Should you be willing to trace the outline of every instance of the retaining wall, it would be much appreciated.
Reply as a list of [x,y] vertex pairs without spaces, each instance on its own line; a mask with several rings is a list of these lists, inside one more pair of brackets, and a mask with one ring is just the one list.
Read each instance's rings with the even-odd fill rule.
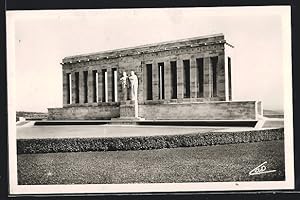
[[116,118],[120,116],[120,112],[119,107],[118,105],[103,105],[99,106],[78,106],[74,107],[54,108],[48,108],[48,119],[51,120],[88,120],[107,119]]
[[178,120],[182,119],[195,120],[256,120],[260,112],[261,106],[258,107],[256,101],[233,101],[227,102],[197,102],[191,103],[171,104],[173,103],[167,104],[153,105],[149,104],[139,105],[139,116],[146,119],[159,120]]
[[[228,101],[230,102],[221,101],[219,102],[200,102],[178,103],[151,103],[139,104],[139,117],[145,118],[147,120],[257,120],[260,113],[262,113],[262,105],[257,101]],[[108,119],[120,117],[120,104],[102,104],[95,106],[78,106],[59,108],[49,108],[48,111],[49,114],[48,119],[53,120],[87,120]]]

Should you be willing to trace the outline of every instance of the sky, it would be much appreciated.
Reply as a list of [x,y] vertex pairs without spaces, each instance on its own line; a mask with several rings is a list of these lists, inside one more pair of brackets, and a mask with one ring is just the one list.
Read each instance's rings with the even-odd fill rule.
[[234,55],[232,59],[232,80],[233,100],[262,100],[265,109],[283,110],[285,81],[289,81],[284,78],[284,70],[292,67],[284,63],[290,57],[284,57],[285,44],[290,44],[290,36],[283,33],[285,27],[282,23],[289,24],[281,14],[290,11],[288,7],[234,7],[230,8],[176,8],[153,9],[133,9],[83,10],[21,11],[7,11],[7,27],[9,58],[13,58],[15,70],[14,79],[15,83],[16,111],[40,111],[45,112],[50,107],[62,107],[62,68],[60,64],[64,57],[113,49],[186,38],[212,34],[223,33],[227,42],[234,46]]

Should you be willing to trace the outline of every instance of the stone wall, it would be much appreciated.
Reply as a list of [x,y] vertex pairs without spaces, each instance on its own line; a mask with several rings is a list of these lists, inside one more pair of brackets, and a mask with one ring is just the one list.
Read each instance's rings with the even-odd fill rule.
[[48,113],[36,112],[31,112],[17,111],[16,114],[16,121],[19,121],[20,116],[21,117],[26,119],[27,120],[40,120],[47,119],[48,115]]
[[[199,102],[177,103],[166,103],[162,101],[152,102],[151,103],[139,104],[139,112],[138,116],[146,119],[147,120],[257,120],[258,115],[262,114],[262,106],[259,101],[253,101],[209,102]],[[120,104],[110,104],[105,104],[90,106],[78,106],[59,108],[48,108],[48,119],[53,120],[81,120],[85,119],[89,120],[106,119],[116,118],[120,117]]]
[[166,104],[147,104],[139,105],[139,116],[148,120],[256,120],[259,113],[256,101],[235,101],[231,102],[200,102],[173,104],[172,103]]
[[120,110],[118,105],[102,105],[100,106],[76,106],[72,107],[56,108],[48,108],[48,119],[51,120],[84,120],[109,119],[113,118],[120,117]]

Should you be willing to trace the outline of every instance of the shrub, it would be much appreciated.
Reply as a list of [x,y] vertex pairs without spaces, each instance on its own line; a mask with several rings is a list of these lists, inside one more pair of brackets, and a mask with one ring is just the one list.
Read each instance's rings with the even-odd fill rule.
[[271,129],[235,132],[217,132],[199,133],[179,135],[168,135],[148,136],[130,137],[96,138],[66,138],[26,139],[17,139],[17,153],[20,154],[43,153],[68,152],[104,151],[138,150],[160,149],[165,148],[188,147],[213,145],[232,144],[276,140],[284,139],[283,128],[279,128],[277,129]]

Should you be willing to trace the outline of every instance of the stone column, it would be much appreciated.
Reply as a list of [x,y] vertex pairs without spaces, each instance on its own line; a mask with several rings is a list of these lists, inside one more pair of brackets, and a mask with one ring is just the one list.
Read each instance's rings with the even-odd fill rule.
[[217,96],[224,99],[222,100],[225,100],[225,69],[224,54],[218,56],[217,71]]
[[67,74],[68,75],[63,69],[62,77],[63,75],[63,106],[67,105],[68,103],[68,91],[69,93],[68,88],[68,83],[69,85],[68,80]]
[[70,96],[69,97],[70,103],[71,105],[73,101],[72,100],[73,96],[72,98],[72,90],[73,92],[72,86],[73,88],[72,83],[72,75],[73,74],[69,73],[69,78],[68,83],[69,81],[69,88],[68,89]]
[[196,60],[194,56],[192,56],[190,60],[190,93],[191,91],[190,97],[193,98],[197,98],[197,91],[198,93],[197,88],[198,88],[197,85],[197,67]]
[[103,74],[101,70],[98,70],[98,102],[102,102],[103,98],[102,91],[103,93],[103,82],[102,84],[103,80]]
[[105,96],[107,101],[107,95],[108,97],[107,92],[107,71],[105,72],[102,68],[100,72],[99,70],[98,81],[98,102],[108,102],[106,101],[105,100]]
[[152,71],[152,87],[153,93],[152,91],[153,99],[154,100],[158,100],[159,98],[159,75],[158,66],[156,60],[153,60]]
[[136,70],[136,74],[138,78],[138,85],[137,98],[138,102],[142,102],[144,99],[144,95],[143,84],[142,84],[144,81],[143,73],[145,66],[144,62],[141,62],[141,64]]
[[79,101],[80,103],[84,103],[84,94],[85,96],[84,91],[84,73],[85,72],[81,71],[79,73]]
[[72,81],[71,79],[72,87],[72,104],[77,104],[76,99],[76,80],[75,73],[77,72],[72,72],[71,77]]
[[142,67],[142,84],[140,86],[143,90],[143,101],[146,101],[147,99],[147,80],[148,82],[147,77],[147,71],[146,64],[143,64]]
[[181,99],[182,101],[183,97],[183,60],[179,59],[177,59],[177,99]]
[[112,77],[112,75],[113,71],[112,73],[112,68],[108,68],[110,69],[107,69],[107,92],[108,98],[107,96],[108,102],[112,102],[112,97],[113,97],[112,93],[113,91],[112,86],[113,88],[112,80],[113,75]]
[[228,100],[231,101],[232,99],[232,85],[231,70],[232,63],[231,62],[231,58],[229,58],[228,65],[228,78],[227,76],[228,80]]
[[211,61],[210,57],[205,57],[204,60],[204,75],[203,79],[204,85],[204,98],[211,98],[212,96],[212,78],[213,78],[212,74],[212,70]]
[[162,63],[158,64],[158,69],[159,79],[158,83],[159,81],[158,87],[159,85],[159,99],[163,99],[164,95],[164,86],[163,82],[164,84],[164,79],[163,74],[164,76],[163,72],[164,74],[163,68],[164,70],[164,65],[162,65],[160,64]]
[[89,70],[88,73],[88,79],[87,84],[88,82],[87,86],[88,88],[87,87],[88,95],[88,103],[92,103],[93,101],[93,74],[92,70]]
[[123,73],[119,71],[119,68],[117,68],[117,75],[118,73],[117,80],[117,85],[118,93],[118,97],[117,97],[119,102],[122,102],[123,100],[123,89],[122,84],[120,78],[123,76],[119,73]]
[[96,83],[95,87],[97,88],[95,90],[96,94],[95,92],[96,98],[96,102],[99,102],[99,95],[98,97],[99,91],[99,86],[98,88],[99,84],[98,82],[99,80],[99,71],[97,71],[95,75],[95,83],[96,81],[95,85]]
[[117,70],[114,70],[113,73],[114,73],[112,77],[113,77],[114,87],[113,92],[114,90],[114,97],[113,102],[117,102],[118,100],[118,84],[119,80],[118,82],[119,79]]
[[164,62],[164,72],[165,70],[164,75],[165,79],[164,84],[165,88],[164,92],[165,90],[165,99],[169,100],[170,98],[171,100],[171,67],[169,59],[167,62]]
[[109,97],[108,90],[108,70],[103,73],[104,84],[103,82],[104,86],[104,89],[103,87],[104,93],[104,95],[103,93],[104,97],[104,101],[102,102],[108,102],[108,95]]

